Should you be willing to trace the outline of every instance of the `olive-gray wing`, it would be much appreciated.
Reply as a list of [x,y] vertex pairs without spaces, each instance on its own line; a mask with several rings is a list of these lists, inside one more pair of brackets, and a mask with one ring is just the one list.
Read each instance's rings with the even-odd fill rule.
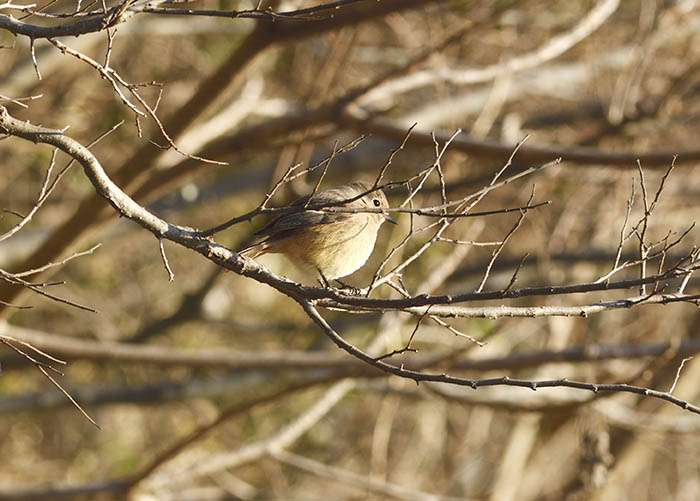
[[352,215],[348,213],[335,213],[318,210],[306,210],[301,212],[286,214],[274,219],[269,223],[254,234],[257,236],[264,236],[280,232],[284,232],[313,226],[329,224],[346,220]]
[[[329,224],[345,220],[353,215],[349,213],[337,213],[314,209],[285,214],[274,219],[254,234],[257,236],[261,236],[318,225]],[[344,198],[337,193],[337,188],[318,192],[312,196],[310,195],[303,196],[295,200],[289,207],[297,207],[307,205],[337,204],[338,200]]]

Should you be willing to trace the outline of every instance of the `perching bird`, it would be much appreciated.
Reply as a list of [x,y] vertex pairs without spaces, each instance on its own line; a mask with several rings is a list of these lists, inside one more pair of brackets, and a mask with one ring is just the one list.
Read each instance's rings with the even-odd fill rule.
[[[274,219],[254,235],[267,238],[238,251],[244,256],[254,258],[267,253],[280,253],[289,258],[294,264],[309,267],[316,270],[327,285],[329,281],[349,275],[365,264],[374,248],[379,228],[385,220],[395,224],[395,220],[384,212],[358,212],[354,213],[325,211],[321,209],[308,209],[282,215]],[[303,196],[290,205],[296,207],[308,205],[310,207],[350,200],[372,189],[373,184],[362,182],[355,182],[339,187],[318,192],[311,196]],[[384,209],[389,207],[385,194],[378,189],[358,199],[341,205],[340,207],[358,209]]]

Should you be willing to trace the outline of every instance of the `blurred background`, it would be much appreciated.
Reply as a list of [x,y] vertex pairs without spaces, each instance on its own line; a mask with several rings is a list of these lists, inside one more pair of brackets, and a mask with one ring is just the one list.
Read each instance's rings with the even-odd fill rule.
[[[205,230],[254,209],[291,165],[313,166],[341,146],[362,139],[330,162],[322,188],[375,177],[391,156],[384,180],[398,182],[432,165],[449,136],[461,130],[439,161],[450,199],[477,192],[508,162],[517,143],[528,137],[505,176],[561,158],[562,162],[490,192],[474,210],[487,211],[525,205],[535,185],[535,201],[552,200],[550,205],[530,211],[495,261],[484,290],[504,289],[526,253],[515,287],[588,283],[605,275],[613,268],[632,193],[628,229],[645,215],[639,167],[651,201],[675,153],[679,155],[649,221],[646,242],[676,241],[700,216],[700,4],[695,1],[394,1],[344,2],[301,19],[249,19],[139,12],[109,31],[59,39],[67,46],[111,68],[155,110],[165,130],[182,151],[228,164],[210,164],[159,146],[168,145],[151,117],[138,118],[93,67],[39,38],[34,42],[35,67],[28,39],[0,30],[0,95],[12,116],[60,129],[85,145],[124,122],[90,149],[111,177],[133,198],[170,222]],[[195,253],[165,241],[164,249],[176,279],[170,283],[155,238],[138,226],[115,215],[77,165],[69,169],[28,224],[0,243],[0,269],[15,272],[31,269],[101,246],[27,280],[60,283],[45,290],[98,312],[89,312],[0,281],[1,335],[23,340],[67,362],[57,380],[103,429],[95,428],[29,360],[0,343],[0,499],[495,499],[696,499],[700,486],[700,418],[669,403],[629,394],[503,387],[473,389],[410,382],[367,367],[333,345],[293,301],[268,286],[220,269]],[[349,342],[376,355],[403,348],[413,333],[416,351],[389,360],[424,370],[472,378],[574,379],[595,383],[626,383],[668,392],[683,360],[700,349],[698,308],[692,303],[638,306],[581,317],[446,319],[452,328],[487,343],[482,348],[441,325],[401,312],[357,314],[321,310],[324,317]],[[402,278],[411,293],[453,294],[477,289],[496,246],[437,242],[406,269]],[[11,230],[34,206],[52,158],[52,149],[15,138],[1,140],[0,210],[0,234]],[[520,216],[519,212],[459,220],[444,237],[479,243],[501,242]],[[384,225],[369,263],[345,281],[367,286],[381,261],[415,224],[422,226],[430,220],[402,214],[396,227]],[[573,306],[638,295],[636,289],[466,304],[470,306]],[[212,237],[233,250],[243,247],[266,221],[255,217]],[[697,404],[700,361],[688,360],[676,382],[674,396]],[[281,186],[270,205],[281,205],[313,190],[321,168]],[[254,1],[202,0],[184,8],[230,11],[256,8]],[[314,285],[281,256],[259,258],[273,272]],[[666,268],[699,244],[695,229],[663,257]],[[440,204],[440,182],[434,174],[415,202],[416,208]],[[418,249],[427,236],[418,233],[388,263],[395,266]],[[63,0],[37,3],[47,13],[75,13],[77,4]],[[321,5],[313,1],[262,3],[281,13]],[[79,20],[33,15],[23,21],[50,27]],[[621,261],[639,258],[639,242],[632,237],[622,247]],[[405,187],[386,191],[393,206],[404,201]],[[613,280],[639,277],[639,266],[617,272]],[[68,163],[68,156],[57,154],[52,177]],[[684,292],[698,294],[698,281],[691,278]],[[398,297],[385,285],[373,297]],[[127,87],[119,86],[131,102],[143,109]],[[414,122],[413,134],[392,158]]]

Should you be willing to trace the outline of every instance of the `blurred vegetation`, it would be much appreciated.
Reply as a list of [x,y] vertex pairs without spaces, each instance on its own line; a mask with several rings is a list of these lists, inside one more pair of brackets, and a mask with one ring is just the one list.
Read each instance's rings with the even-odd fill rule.
[[[123,499],[123,486],[168,448],[236,406],[305,382],[310,386],[239,412],[188,446],[132,492],[135,499],[425,499],[428,492],[449,499],[694,499],[700,479],[700,418],[667,403],[625,394],[594,394],[566,389],[527,390],[515,388],[449,389],[401,380],[360,365],[240,368],[218,365],[132,361],[45,350],[68,362],[59,381],[103,428],[94,428],[31,363],[0,344],[0,485],[13,489],[0,498],[32,499],[30,488],[104,485],[88,493],[70,492],[66,499]],[[275,181],[296,161],[310,166],[367,131],[328,119],[238,145],[236,133],[296,112],[300,116],[390,72],[435,71],[434,82],[359,107],[378,120],[389,120],[405,132],[414,121],[418,131],[451,133],[459,127],[472,137],[512,145],[527,135],[526,146],[552,145],[564,152],[579,145],[604,153],[697,150],[700,125],[700,7],[694,1],[623,1],[605,23],[557,58],[480,83],[460,85],[437,78],[441,69],[482,68],[533,52],[577,23],[601,2],[521,1],[426,2],[335,28],[333,18],[292,23],[327,23],[327,30],[270,45],[219,90],[213,104],[174,141],[195,155],[209,142],[231,137],[231,148],[215,158],[228,165],[202,164],[136,199],[169,222],[205,229],[255,208]],[[176,281],[169,283],[154,236],[115,215],[106,202],[98,221],[54,261],[101,242],[98,250],[54,269],[52,293],[98,310],[97,315],[35,295],[20,296],[29,309],[4,308],[4,318],[12,328],[33,329],[54,336],[197,351],[249,352],[251,360],[270,354],[327,354],[330,360],[351,358],[333,345],[293,301],[268,287],[233,273],[223,273],[194,253],[166,242],[165,250]],[[443,355],[430,370],[468,377],[565,378],[602,383],[627,383],[667,391],[685,354],[671,349],[653,356],[622,356],[605,360],[559,361],[486,371],[459,369],[459,361],[586,346],[696,341],[700,316],[694,304],[640,306],[583,317],[448,319],[453,327],[488,343],[483,349],[426,320],[404,360],[410,365],[413,356]],[[637,183],[631,222],[642,216],[638,165],[565,162],[491,192],[475,210],[523,206],[536,184],[536,200],[552,200],[551,205],[531,211],[497,260],[486,289],[506,288],[523,254],[531,254],[518,274],[517,287],[591,282],[611,270],[633,182]],[[0,94],[12,97],[43,95],[23,108],[3,100],[13,116],[61,129],[85,145],[123,119],[124,123],[91,149],[110,175],[151,139],[163,145],[153,121],[140,119],[141,138],[132,113],[93,68],[37,39],[36,56],[42,79],[36,79],[27,40],[0,29]],[[158,116],[171,117],[259,26],[284,22],[141,14],[118,26],[109,63],[129,83],[159,82],[140,91],[151,105],[160,96]],[[180,473],[210,457],[267,439],[308,411],[343,376],[357,383],[286,450],[364,479],[346,480],[336,471],[306,470],[271,452],[221,471],[176,483]],[[28,226],[0,245],[0,268],[14,271],[54,231],[72,232],[64,223],[95,190],[78,166],[73,167]],[[11,138],[1,141],[0,208],[27,214],[33,205],[51,157],[50,148]],[[649,241],[683,233],[700,215],[700,166],[681,157],[650,220]],[[381,333],[381,353],[404,347],[417,320],[406,313],[356,315],[329,311],[323,315],[350,343],[365,348]],[[332,159],[323,187],[374,177],[401,139],[373,133],[355,148]],[[478,190],[509,158],[449,147],[441,163],[452,199]],[[478,286],[494,247],[470,247],[457,269],[434,293],[470,292]],[[519,217],[519,213],[464,220],[446,233],[449,238],[490,242],[501,240]],[[382,227],[373,257],[346,281],[366,287],[380,262],[408,231],[410,217],[403,213],[398,227]],[[434,163],[435,148],[409,140],[387,171],[389,180],[401,180]],[[455,248],[440,241],[407,269],[403,281],[414,292]],[[512,299],[507,305],[582,305],[619,297],[619,291],[584,295]],[[125,190],[132,195],[149,179],[183,162],[181,154],[159,151]],[[108,41],[104,32],[64,39],[64,43],[103,63]],[[215,235],[215,241],[236,250],[265,222],[258,218]],[[698,403],[698,360],[686,362],[674,396]],[[285,185],[272,201],[279,206],[313,189],[317,172]],[[259,261],[276,273],[313,285],[314,281],[278,256],[264,256]],[[468,25],[465,35],[405,71],[408,61]],[[189,9],[252,9],[256,1],[201,1]],[[654,194],[667,165],[643,165],[648,192]],[[416,206],[440,204],[438,178],[432,178]],[[698,243],[696,230],[668,256],[669,262]],[[51,12],[73,12],[75,2],[39,2]],[[6,212],[0,220],[0,234],[13,227],[18,217]],[[275,5],[276,12],[315,5],[301,1]],[[421,244],[415,239],[390,263],[397,264]],[[186,137],[191,130],[215,123],[200,139]],[[406,190],[388,191],[389,200],[399,204]],[[406,488],[401,496],[369,482]],[[698,294],[698,279],[691,279],[685,292]],[[618,278],[638,277],[638,268],[623,271]],[[70,159],[59,153],[57,170]],[[395,297],[388,287],[376,297]],[[32,16],[37,25],[56,22]],[[338,11],[363,8],[362,1]]]

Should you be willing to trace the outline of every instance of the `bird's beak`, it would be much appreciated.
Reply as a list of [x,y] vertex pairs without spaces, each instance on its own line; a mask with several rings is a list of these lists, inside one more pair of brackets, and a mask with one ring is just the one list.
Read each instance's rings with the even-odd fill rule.
[[393,218],[389,215],[387,214],[383,214],[385,220],[393,224],[398,224],[398,222]]

